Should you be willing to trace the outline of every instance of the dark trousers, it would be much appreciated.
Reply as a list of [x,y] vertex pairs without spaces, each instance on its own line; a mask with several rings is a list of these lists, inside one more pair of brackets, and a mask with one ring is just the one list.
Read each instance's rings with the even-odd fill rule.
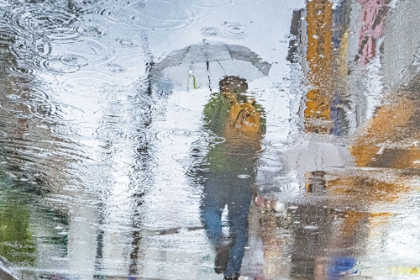
[[201,217],[203,222],[209,239],[216,248],[222,245],[222,225],[221,216],[226,204],[228,209],[228,220],[230,232],[230,238],[234,244],[230,245],[229,256],[227,267],[223,274],[227,277],[230,277],[239,274],[246,244],[248,237],[248,217],[250,205],[252,198],[252,178],[240,179],[237,174],[208,174],[204,184],[204,189],[203,198],[201,206]]

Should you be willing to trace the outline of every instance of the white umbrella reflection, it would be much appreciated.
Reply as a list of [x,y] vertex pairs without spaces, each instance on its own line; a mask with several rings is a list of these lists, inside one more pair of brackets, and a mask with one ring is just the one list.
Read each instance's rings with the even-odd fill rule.
[[152,64],[149,73],[149,80],[152,84],[153,88],[164,91],[172,89],[177,89],[186,90],[202,88],[218,88],[218,82],[226,76],[237,76],[245,79],[249,81],[267,76],[271,68],[271,64],[262,60],[257,54],[246,47],[238,45],[231,45],[215,42],[211,42],[203,41],[203,43],[189,46],[173,52],[157,64]]

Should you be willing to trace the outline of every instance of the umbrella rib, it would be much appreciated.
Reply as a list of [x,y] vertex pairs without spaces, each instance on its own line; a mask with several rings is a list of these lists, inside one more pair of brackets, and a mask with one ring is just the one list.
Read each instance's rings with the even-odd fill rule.
[[[169,86],[175,87],[180,84],[183,88],[185,85],[185,79],[184,72],[176,72],[178,66],[184,71],[185,67],[189,68],[187,80],[187,91],[190,86],[191,75],[202,75],[200,71],[207,70],[210,91],[212,86],[212,80],[216,77],[211,77],[210,74],[215,75],[234,75],[234,73],[239,72],[249,80],[255,79],[261,76],[267,76],[270,69],[271,64],[265,62],[255,53],[246,47],[238,45],[229,45],[216,42],[204,43],[202,44],[191,45],[184,48],[172,52],[161,61],[155,65],[151,65],[149,71],[149,76],[151,83],[162,79],[168,75],[175,75],[171,81],[163,83],[162,88]],[[250,63],[261,73],[257,73],[253,68],[252,71],[242,67],[241,61]],[[238,61],[238,65],[231,65],[233,62]],[[173,70],[165,70],[174,66]],[[216,62],[220,68],[216,67]],[[206,62],[205,66],[201,64]],[[198,73],[194,73],[196,69]]]
[[206,66],[208,75],[209,89],[212,94],[211,82],[210,75],[209,65],[209,62],[207,59],[206,64]]
[[228,53],[231,58],[231,60],[234,60],[233,56],[232,56],[230,48],[226,45],[226,47],[228,51]]
[[226,71],[223,66],[219,60],[217,60],[218,63],[223,71],[225,75],[227,75]]

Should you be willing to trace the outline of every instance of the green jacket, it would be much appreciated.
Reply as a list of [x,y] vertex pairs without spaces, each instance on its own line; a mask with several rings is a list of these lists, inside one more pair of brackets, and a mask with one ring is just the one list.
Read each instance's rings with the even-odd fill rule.
[[[205,127],[215,136],[219,138],[224,138],[225,141],[221,143],[218,140],[218,144],[210,141],[211,148],[207,156],[207,162],[210,173],[218,174],[220,176],[235,176],[243,174],[251,175],[253,172],[253,166],[257,154],[261,148],[260,141],[265,130],[265,119],[261,116],[263,115],[262,108],[254,103],[253,105],[259,112],[260,116],[260,133],[244,133],[229,124],[230,120],[229,115],[230,110],[234,104],[228,97],[220,93],[215,93],[205,107],[204,112]],[[244,97],[238,96],[238,99]]]

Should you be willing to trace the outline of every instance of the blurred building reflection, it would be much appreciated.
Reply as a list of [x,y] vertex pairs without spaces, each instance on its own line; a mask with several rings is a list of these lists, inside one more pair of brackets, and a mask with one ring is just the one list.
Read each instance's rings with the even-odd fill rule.
[[358,0],[358,2],[362,7],[360,11],[361,21],[361,27],[359,37],[359,50],[356,59],[362,63],[365,64],[372,60],[372,59],[376,57],[379,48],[378,43],[383,34],[384,19],[390,7],[387,5],[385,0]]
[[[332,234],[327,246],[343,254],[340,261],[343,270],[338,269],[336,260],[332,261],[328,269],[330,277],[334,278],[331,273],[338,275],[353,270],[355,263],[355,255],[363,255],[367,253],[364,249],[358,250],[358,244],[362,244],[375,237],[369,234],[373,232],[374,225],[379,220],[383,222],[389,221],[392,215],[388,213],[375,212],[379,204],[397,202],[402,193],[408,191],[407,180],[407,175],[399,175],[387,177],[383,177],[381,172],[341,172],[333,171],[328,174],[330,179],[324,180],[325,173],[316,181],[325,183],[326,194],[332,198],[342,196],[347,198],[346,206],[359,208],[357,200],[363,201],[365,209],[369,209],[370,213],[358,210],[350,210],[344,211],[343,228],[334,227],[334,232],[342,232],[338,235]],[[388,98],[383,101],[384,105],[379,108],[374,116],[361,130],[357,135],[350,149],[358,167],[389,168],[403,170],[415,168],[413,163],[418,161],[418,150],[409,144],[404,147],[387,147],[387,143],[400,143],[414,136],[418,129],[413,125],[416,121],[416,102],[413,94],[414,90],[401,88],[397,98]],[[356,58],[364,64],[375,58],[377,49],[376,42],[382,35],[383,20],[388,8],[383,1],[361,1],[362,25],[359,44],[359,54]],[[330,111],[326,110],[325,101],[314,105],[320,108],[317,112],[324,112],[315,117],[328,120],[328,112],[332,121],[332,109],[330,100]],[[333,83],[339,71],[330,80],[333,84],[324,81],[323,85],[332,86],[334,91],[338,85]],[[314,176],[308,176],[309,180],[307,190],[312,191]],[[365,229],[363,236],[354,229],[364,225]],[[316,99],[307,96],[310,101],[306,108],[313,108],[311,101]],[[305,111],[305,118],[314,118]],[[316,92],[315,97],[323,96],[321,92]],[[308,50],[311,43],[308,31]],[[326,129],[314,132],[328,133]],[[345,69],[344,65],[338,65],[338,69]],[[329,38],[329,32],[325,32],[325,38]],[[311,55],[307,60],[311,70],[310,61]],[[331,207],[335,207],[336,203],[330,202]],[[345,63],[347,59],[343,59],[340,63]],[[353,248],[347,252],[345,248]],[[340,236],[335,241],[334,236]],[[345,50],[346,46],[340,46]],[[308,19],[308,26],[311,25]],[[335,60],[340,62],[340,58]],[[312,112],[316,110],[308,110]]]
[[[358,115],[363,107],[360,100],[348,93],[354,86],[348,78],[350,72],[359,68],[349,67],[353,60],[364,65],[378,57],[378,40],[382,38],[384,19],[390,8],[382,1],[361,1],[358,12],[354,11],[353,1],[312,1],[307,1],[306,10],[294,11],[294,19],[306,15],[306,25],[301,23],[297,39],[290,43],[289,62],[298,61],[296,53],[302,53],[301,61],[310,89],[306,94],[303,116],[305,133],[315,141],[320,142],[319,138],[313,138],[310,134],[342,135],[354,130],[347,127],[350,123],[358,129],[349,150],[357,169],[328,168],[328,162],[334,159],[331,152],[324,152],[325,161],[311,170],[306,162],[306,168],[297,165],[289,170],[305,172],[306,201],[320,199],[312,205],[284,203],[263,196],[257,197],[256,206],[264,212],[259,216],[263,227],[276,230],[260,234],[264,251],[264,273],[280,278],[280,263],[290,261],[289,274],[290,278],[337,279],[344,275],[362,274],[367,272],[357,267],[357,260],[376,253],[378,249],[371,245],[386,237],[382,227],[394,220],[394,214],[382,210],[388,203],[401,203],[401,196],[408,192],[420,159],[416,139],[418,135],[417,85],[410,83],[411,87],[402,87],[383,100],[383,106],[377,108],[373,118],[362,127],[357,127],[362,121],[354,120],[347,113]],[[350,29],[349,23],[354,21],[354,15],[361,20],[360,38],[357,53],[353,53],[348,49]],[[326,144],[320,143],[299,150],[299,155],[317,153],[316,147]],[[277,248],[277,263],[269,261],[273,248]],[[383,176],[383,168],[394,170],[395,174]],[[290,235],[289,243],[282,242],[280,235]],[[407,274],[416,273],[415,266],[406,268]],[[291,30],[292,35],[296,28],[293,22]],[[287,157],[293,156],[297,152],[290,152]],[[350,167],[352,163],[348,162],[344,166]],[[339,210],[345,204],[347,209]],[[372,170],[362,168],[380,168]]]
[[308,1],[306,5],[306,21],[307,25],[306,42],[306,57],[304,61],[307,65],[307,77],[311,88],[306,95],[306,104],[304,112],[305,122],[305,129],[307,132],[324,133],[329,133],[330,128],[328,124],[331,119],[330,110],[332,66],[332,5],[330,1],[326,0],[317,0],[315,1]]
[[350,1],[341,1],[333,5],[329,0],[317,0],[315,1],[307,1],[306,8],[306,33],[301,33],[301,40],[303,45],[300,47],[304,57],[302,60],[303,68],[306,73],[310,89],[306,95],[304,115],[306,132],[339,135],[347,131],[347,123],[343,108],[345,107],[346,95],[347,88],[346,83],[347,70],[346,68],[347,34]]
[[[6,258],[14,265],[30,267],[53,258],[61,259],[67,255],[68,237],[66,232],[69,222],[68,212],[57,204],[45,202],[44,207],[36,208],[32,206],[42,200],[44,194],[55,189],[59,183],[68,182],[64,173],[65,168],[72,160],[68,158],[64,159],[56,152],[66,144],[64,140],[55,136],[53,132],[55,125],[48,121],[55,109],[50,102],[48,96],[44,96],[43,87],[38,78],[33,73],[31,64],[19,57],[20,53],[14,51],[18,37],[18,33],[5,25],[0,28],[0,114],[0,182],[0,255]],[[42,251],[51,246],[56,248],[48,257]],[[60,269],[63,265],[63,261],[56,261],[55,266]],[[1,18],[0,24],[4,23],[5,18]]]

